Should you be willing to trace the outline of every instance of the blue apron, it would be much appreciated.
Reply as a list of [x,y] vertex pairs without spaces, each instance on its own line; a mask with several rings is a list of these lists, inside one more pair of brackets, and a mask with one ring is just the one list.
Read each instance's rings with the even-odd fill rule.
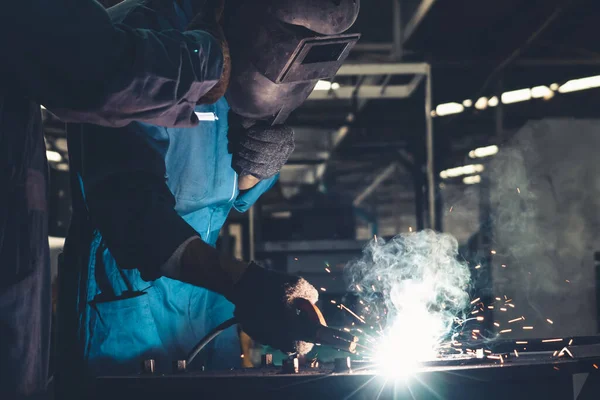
[[[233,316],[234,306],[222,296],[207,290],[164,277],[153,281],[144,281],[138,269],[120,269],[104,244],[100,232],[96,231],[90,246],[86,298],[80,316],[80,337],[84,338],[84,356],[91,375],[139,373],[141,360],[155,358],[158,371],[166,372],[170,370],[173,361],[185,358],[188,352],[214,327]],[[171,129],[136,123],[128,128],[164,159],[168,185],[176,200],[175,210],[192,227],[197,231],[205,242],[214,246],[228,214],[232,208],[244,212],[276,181],[276,177],[261,182],[251,190],[240,195],[237,185],[238,176],[231,166],[231,155],[228,151],[227,128],[227,115],[229,108],[223,97],[216,104],[199,106],[195,111],[204,117],[215,115],[216,121],[202,121],[198,127],[189,129]],[[232,326],[206,348],[195,365],[218,369],[240,366],[240,349],[237,328]],[[106,170],[98,171],[86,171],[83,188],[94,184],[95,176],[106,176]],[[135,297],[105,301],[99,298],[115,299],[125,293],[138,293]],[[149,161],[132,154],[134,163],[141,166]]]

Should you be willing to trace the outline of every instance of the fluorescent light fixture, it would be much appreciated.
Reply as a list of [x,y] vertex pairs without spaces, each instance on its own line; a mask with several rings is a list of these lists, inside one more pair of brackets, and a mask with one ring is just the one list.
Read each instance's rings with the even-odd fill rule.
[[47,160],[51,162],[60,162],[62,159],[62,157],[60,153],[53,151],[46,151]]
[[339,83],[333,82],[335,83],[328,82],[330,81],[319,80],[316,85],[314,89],[315,90],[323,91],[328,90],[336,90],[340,88],[340,87]]
[[463,104],[464,107],[469,108],[467,107],[472,107],[473,105],[473,101],[469,99],[465,100],[464,100],[462,104]]
[[450,103],[446,103],[438,105],[435,110],[438,116],[443,116],[460,113],[464,111],[464,106],[458,103],[454,102]]
[[491,107],[496,107],[499,103],[498,97],[496,96],[492,96],[488,101],[488,105]]
[[531,93],[531,89],[527,88],[528,89],[522,89],[506,92],[502,94],[501,99],[503,104],[508,104],[525,101],[530,100],[532,95]]
[[468,185],[480,183],[481,181],[481,176],[479,175],[473,175],[475,176],[470,176],[463,178],[463,183]]
[[546,86],[536,86],[531,89],[531,96],[534,98],[551,98],[554,94],[552,90],[548,87]]
[[470,175],[483,172],[484,168],[483,164],[470,164],[472,165],[467,165],[459,167],[449,169],[445,170],[440,173],[440,177],[444,179],[458,177],[464,175]]
[[492,146],[481,147],[476,149],[469,152],[469,157],[472,158],[482,158],[491,156],[497,154],[499,150],[498,146],[494,145],[490,145]]
[[488,100],[486,97],[482,97],[478,99],[475,104],[475,108],[479,110],[483,110],[487,108],[488,104]]
[[566,93],[583,90],[600,87],[600,75],[596,75],[598,76],[594,76],[583,78],[571,80],[562,85],[558,90],[561,93]]

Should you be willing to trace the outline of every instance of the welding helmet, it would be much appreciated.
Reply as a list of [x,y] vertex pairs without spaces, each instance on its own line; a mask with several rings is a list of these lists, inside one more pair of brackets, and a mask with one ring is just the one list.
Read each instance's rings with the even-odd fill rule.
[[245,119],[267,121],[273,125],[283,123],[292,111],[301,105],[311,93],[318,80],[333,78],[359,38],[360,34],[342,34],[355,23],[360,7],[360,0],[227,0],[225,10],[224,29],[230,48],[232,67],[230,82],[226,97],[233,112]]

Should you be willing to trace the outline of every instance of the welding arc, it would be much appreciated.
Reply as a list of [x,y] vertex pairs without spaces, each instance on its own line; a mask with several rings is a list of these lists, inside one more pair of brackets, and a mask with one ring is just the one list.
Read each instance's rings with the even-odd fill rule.
[[234,325],[238,323],[236,317],[229,319],[219,325],[211,331],[204,337],[201,340],[192,350],[189,354],[187,358],[187,365],[189,366],[194,359],[204,347],[225,330]]

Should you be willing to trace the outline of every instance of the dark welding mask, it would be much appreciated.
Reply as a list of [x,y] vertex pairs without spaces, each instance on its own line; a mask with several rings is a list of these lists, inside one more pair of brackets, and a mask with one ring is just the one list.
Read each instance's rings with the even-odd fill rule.
[[232,67],[230,82],[226,97],[233,112],[245,119],[267,121],[273,125],[283,123],[292,111],[301,105],[310,94],[319,80],[333,78],[359,38],[360,34],[343,34],[357,19],[361,0],[227,0],[224,26],[231,53]]

